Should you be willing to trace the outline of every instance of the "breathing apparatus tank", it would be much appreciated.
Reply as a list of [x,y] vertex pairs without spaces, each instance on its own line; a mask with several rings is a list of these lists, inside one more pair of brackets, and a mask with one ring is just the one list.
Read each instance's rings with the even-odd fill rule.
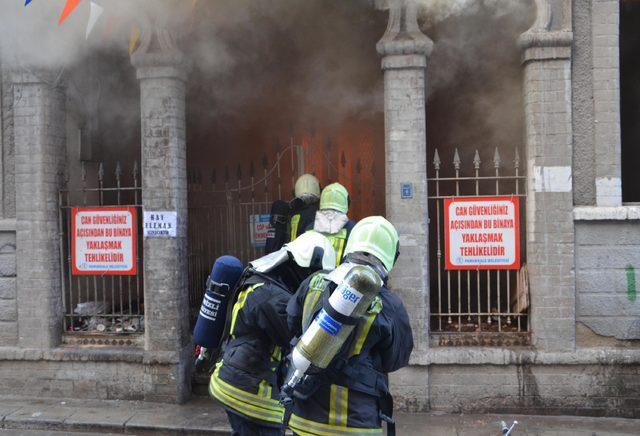
[[293,371],[286,382],[283,391],[288,396],[293,394],[297,385],[303,380],[307,371],[312,365],[317,368],[324,369],[331,363],[349,337],[359,319],[365,315],[382,284],[382,280],[372,268],[362,265],[354,265],[345,276],[343,280],[332,293],[328,300],[297,343],[292,353],[291,361]]
[[211,350],[219,347],[225,328],[230,295],[240,278],[244,269],[243,264],[236,258],[232,256],[221,256],[215,262],[207,281],[205,293],[193,334],[195,344],[202,346],[196,361],[198,369],[210,356]]

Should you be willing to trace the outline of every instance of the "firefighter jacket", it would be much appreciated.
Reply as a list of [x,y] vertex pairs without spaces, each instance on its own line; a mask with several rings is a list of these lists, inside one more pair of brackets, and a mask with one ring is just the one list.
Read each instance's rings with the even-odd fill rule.
[[255,421],[262,425],[278,427],[282,424],[283,410],[278,400],[281,373],[282,349],[287,349],[290,339],[287,323],[286,306],[291,294],[285,285],[265,274],[258,274],[247,279],[239,290],[236,301],[232,308],[229,332],[229,341],[226,345],[221,359],[217,363],[210,380],[209,392],[225,409]]
[[333,210],[320,210],[315,214],[314,230],[322,234],[329,239],[336,253],[336,266],[341,264],[346,244],[351,231],[355,225],[354,221],[349,219],[347,215]]
[[314,222],[316,213],[318,209],[318,202],[307,204],[296,198],[293,203],[289,223],[289,241],[293,241],[299,236],[309,230],[313,229]]
[[[307,399],[295,398],[289,425],[297,435],[333,435],[382,434],[382,415],[391,416],[392,404],[388,388],[388,373],[406,366],[413,348],[412,333],[408,315],[400,298],[383,286],[368,311],[368,316],[358,322],[350,339],[344,345],[340,353],[323,374],[324,379]],[[299,337],[320,310],[326,293],[330,294],[337,287],[335,283],[328,281],[323,273],[316,273],[303,282],[287,307],[289,328],[292,334]]]

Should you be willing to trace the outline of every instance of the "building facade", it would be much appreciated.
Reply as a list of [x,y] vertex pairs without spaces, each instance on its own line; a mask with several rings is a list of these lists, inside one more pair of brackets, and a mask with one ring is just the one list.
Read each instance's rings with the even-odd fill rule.
[[[640,266],[640,205],[622,198],[626,187],[640,182],[623,169],[623,147],[638,147],[624,142],[621,106],[620,2],[616,0],[536,0],[534,24],[517,40],[522,53],[525,128],[522,155],[516,158],[516,178],[521,178],[522,246],[528,272],[526,316],[498,299],[496,316],[489,296],[484,314],[478,297],[473,315],[499,324],[513,317],[524,322],[515,335],[466,334],[460,327],[451,340],[433,325],[433,266],[436,261],[430,253],[435,213],[429,192],[434,180],[425,157],[434,155],[427,143],[427,86],[433,42],[418,26],[418,4],[408,0],[378,3],[377,7],[388,10],[388,28],[377,45],[384,81],[385,214],[399,229],[402,254],[392,274],[391,288],[401,295],[411,317],[415,346],[410,367],[391,375],[398,406],[410,411],[443,410],[458,412],[510,411],[639,417],[640,411],[640,301],[636,299],[637,270]],[[75,205],[61,200],[70,167],[80,172],[78,160],[65,158],[78,141],[69,127],[73,114],[67,108],[65,73],[2,63],[0,143],[2,150],[2,215],[0,230],[0,384],[12,395],[120,399],[181,402],[191,394],[193,347],[190,336],[189,255],[189,179],[187,170],[186,97],[190,60],[177,44],[174,31],[151,20],[143,26],[140,46],[130,57],[139,85],[141,162],[132,182],[135,197],[123,203],[147,212],[175,211],[176,237],[163,238],[141,237],[139,270],[144,300],[127,306],[144,320],[144,335],[78,335],[75,304],[93,301],[81,296],[85,285],[68,275],[65,209]],[[87,289],[106,300],[123,300],[123,281],[88,282]],[[79,188],[86,197],[102,193]],[[449,319],[463,316],[460,307]],[[411,196],[401,192],[410,183]]]

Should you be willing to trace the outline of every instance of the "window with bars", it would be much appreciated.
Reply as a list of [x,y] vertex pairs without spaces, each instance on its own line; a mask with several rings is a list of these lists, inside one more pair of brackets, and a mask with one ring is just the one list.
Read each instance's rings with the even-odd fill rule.
[[[496,148],[468,153],[468,157],[456,149],[442,156],[436,148],[431,160],[432,176],[428,178],[430,227],[430,324],[433,342],[439,345],[461,346],[480,345],[525,345],[529,343],[528,326],[528,314],[529,300],[524,238],[525,177],[520,168],[520,158],[517,148],[500,151]],[[446,199],[480,196],[507,196],[520,198],[519,204],[521,269],[517,270],[501,269],[482,269],[448,270],[445,266],[445,222],[444,205]]]
[[[138,166],[135,162],[126,170],[118,161],[109,172],[103,163],[95,164],[82,164],[80,180],[70,183],[67,179],[59,193],[59,219],[61,243],[61,267],[63,290],[65,342],[80,345],[110,345],[125,346],[140,345],[144,326],[144,311],[142,261],[142,202]],[[135,274],[121,275],[115,273],[78,275],[72,263],[74,244],[73,210],[84,210],[91,209],[96,211],[114,209],[130,210],[135,218],[131,224],[135,249],[133,258],[128,260],[135,266]],[[110,239],[97,236],[94,243],[101,243]]]

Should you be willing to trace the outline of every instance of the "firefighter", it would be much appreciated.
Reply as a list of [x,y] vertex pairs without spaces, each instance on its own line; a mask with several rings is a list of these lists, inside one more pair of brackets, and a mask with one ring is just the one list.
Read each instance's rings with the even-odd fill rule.
[[367,311],[368,315],[358,321],[350,337],[326,369],[308,373],[297,390],[290,410],[285,419],[295,434],[303,436],[316,435],[382,434],[382,420],[387,422],[389,434],[394,434],[392,415],[393,403],[388,387],[388,373],[408,365],[410,355],[413,348],[412,333],[408,316],[401,300],[386,287],[387,278],[398,256],[399,241],[397,232],[393,225],[382,217],[368,217],[356,224],[347,243],[344,263],[330,273],[319,272],[306,279],[289,303],[287,309],[290,332],[297,337],[301,336],[314,318],[326,305],[328,298],[354,265],[366,265],[375,270],[382,280],[383,285]]
[[282,353],[287,351],[291,338],[287,325],[286,309],[288,301],[299,285],[308,275],[319,270],[329,270],[335,268],[335,254],[331,244],[322,234],[311,231],[304,234],[278,251],[251,262],[245,272],[237,289],[229,319],[228,336],[221,359],[217,362],[210,380],[209,392],[226,410],[234,435],[279,435],[281,430],[283,410],[278,401],[279,388],[282,375],[281,367]]
[[318,210],[318,203],[320,196],[320,187],[318,179],[314,176],[310,174],[304,174],[297,179],[295,184],[294,191],[295,198],[291,201],[291,208],[289,222],[289,241],[293,241],[300,235],[306,231],[313,229],[316,211]]
[[336,264],[340,265],[343,255],[344,249],[350,233],[356,223],[347,216],[349,205],[349,196],[345,187],[338,183],[334,183],[325,187],[322,191],[319,204],[320,210],[315,214],[314,230],[324,234],[331,242],[336,253]]

